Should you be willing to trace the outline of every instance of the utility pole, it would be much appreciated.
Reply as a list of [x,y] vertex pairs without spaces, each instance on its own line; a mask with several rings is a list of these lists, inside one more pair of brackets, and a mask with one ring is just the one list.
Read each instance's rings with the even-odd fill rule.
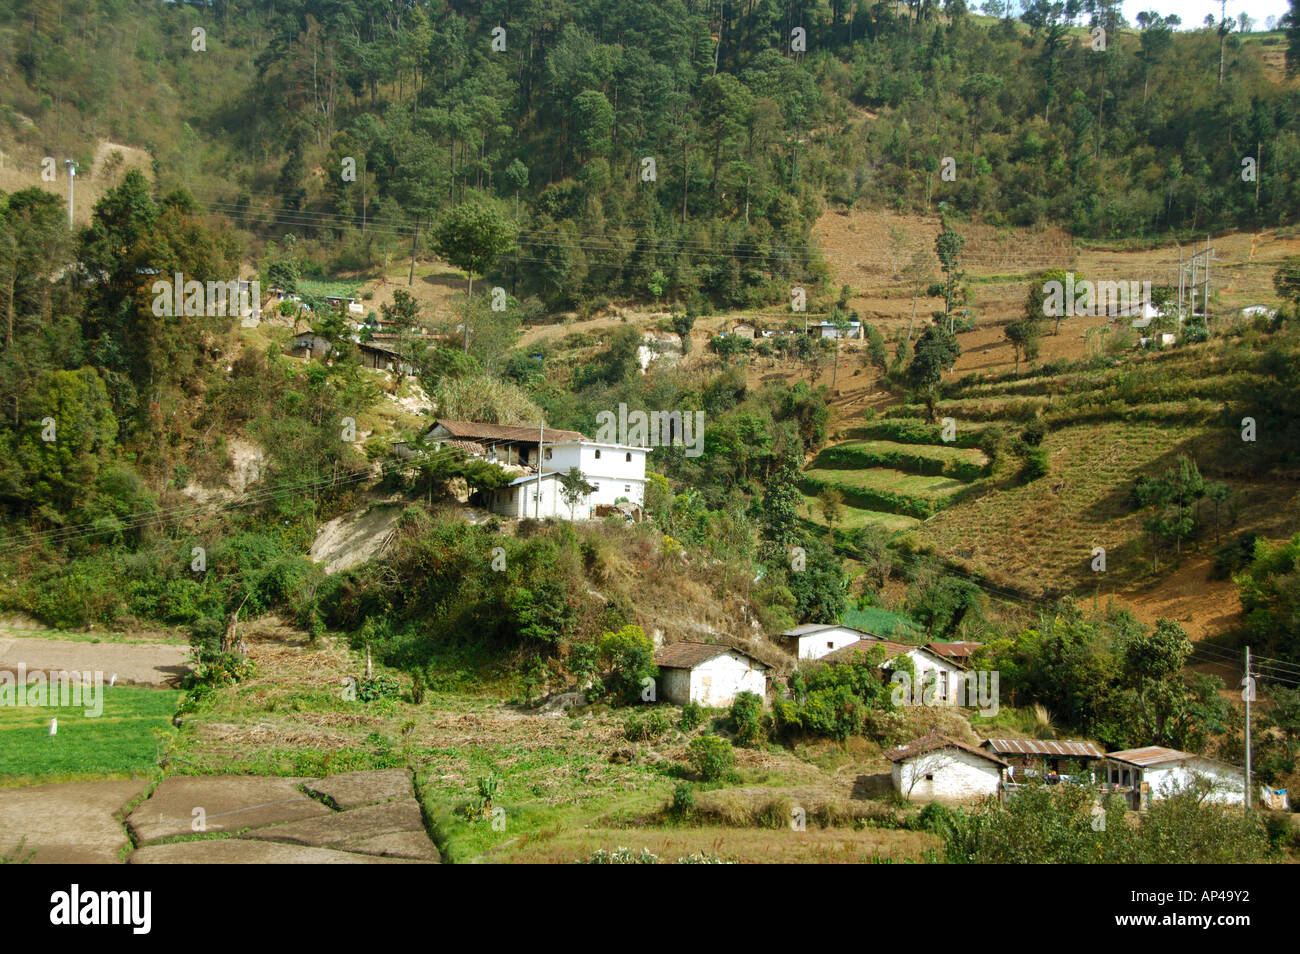
[[544,455],[543,449],[544,433],[544,417],[539,420],[539,440],[537,456],[537,474],[538,472],[535,511],[535,517],[540,520],[540,504],[542,492],[542,466]]
[[1209,315],[1208,308],[1211,290],[1210,287],[1210,267],[1212,256],[1212,250],[1210,244],[1210,237],[1207,233],[1205,250],[1204,281],[1205,287],[1202,302],[1203,313],[1206,321],[1207,330],[1209,323]]
[[1183,255],[1181,245],[1179,245],[1178,282],[1178,311],[1177,313],[1180,324],[1183,320],[1184,292],[1184,274]]
[[1260,182],[1262,170],[1262,141],[1257,140],[1256,165],[1256,172],[1255,176],[1256,182],[1255,205],[1258,210],[1260,190]]
[[1251,724],[1251,704],[1253,700],[1255,687],[1250,666],[1250,646],[1245,648],[1245,676],[1242,682],[1243,686],[1242,696],[1245,703],[1245,728],[1244,732],[1245,750],[1245,778],[1244,807],[1247,814],[1251,810],[1252,798]]
[[416,250],[416,242],[418,234],[419,224],[419,216],[417,215],[416,225],[413,231],[412,236],[411,259],[408,280],[408,286],[413,286]]
[[74,214],[74,187],[77,165],[72,159],[66,159],[65,164],[68,171],[69,183],[68,212],[68,223],[71,230],[74,226],[73,216]]

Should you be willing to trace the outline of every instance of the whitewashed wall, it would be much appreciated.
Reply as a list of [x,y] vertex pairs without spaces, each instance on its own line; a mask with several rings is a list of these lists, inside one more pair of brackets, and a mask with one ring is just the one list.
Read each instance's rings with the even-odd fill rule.
[[962,691],[964,670],[953,664],[917,650],[905,654],[913,664],[915,676],[913,687],[914,698],[934,677],[928,674],[936,671],[947,675],[938,677],[940,689],[935,692],[936,701],[942,694],[943,681],[946,677],[946,693],[948,704],[959,705],[964,703],[965,695]]
[[599,488],[583,501],[574,512],[580,517],[585,517],[589,508],[600,505],[612,505],[622,497],[639,506],[644,504],[646,449],[616,445],[600,445],[574,442],[564,444],[548,445],[545,449],[550,456],[544,463],[544,472],[566,473],[576,466],[587,481]]
[[854,631],[840,628],[833,628],[816,633],[797,637],[797,654],[799,659],[814,660],[834,651],[857,642],[861,638],[860,634]]
[[766,673],[758,664],[739,654],[728,653],[698,665],[691,670],[677,669],[661,669],[661,694],[668,701],[681,705],[692,701],[707,707],[729,707],[738,694],[745,691],[753,692],[763,699],[766,694]]
[[1222,804],[1242,805],[1244,801],[1244,772],[1212,761],[1200,758],[1143,769],[1142,780],[1149,784],[1152,800],[1157,800],[1192,786],[1197,776],[1206,777],[1214,783],[1215,789],[1206,797],[1206,801]]
[[[997,764],[959,749],[943,749],[933,751],[894,763],[892,773],[895,790],[914,801],[946,800],[951,801],[963,801],[997,793],[1000,780],[1000,769]],[[933,781],[925,779],[925,774],[933,774]]]

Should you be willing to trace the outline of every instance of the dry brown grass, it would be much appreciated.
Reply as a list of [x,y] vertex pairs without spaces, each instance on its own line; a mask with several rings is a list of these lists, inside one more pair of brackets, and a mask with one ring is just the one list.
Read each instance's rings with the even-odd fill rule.
[[921,861],[926,850],[940,848],[940,841],[929,833],[869,828],[864,830],[822,829],[810,826],[803,832],[788,829],[744,829],[720,827],[685,828],[658,830],[631,830],[612,828],[596,828],[547,832],[520,839],[511,849],[509,861],[521,863],[569,863],[588,860],[596,850],[626,847],[638,852],[644,847],[668,863],[695,853],[707,853],[735,863],[822,863],[861,864],[883,859],[895,862]]

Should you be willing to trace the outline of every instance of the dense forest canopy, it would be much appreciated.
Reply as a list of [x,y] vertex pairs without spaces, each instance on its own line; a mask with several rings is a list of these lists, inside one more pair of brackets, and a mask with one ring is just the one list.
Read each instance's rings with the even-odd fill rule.
[[[160,185],[183,185],[249,230],[344,242],[355,259],[397,230],[427,230],[449,208],[474,195],[496,202],[521,228],[518,251],[497,265],[514,293],[564,307],[598,296],[649,297],[648,282],[661,270],[670,297],[703,297],[723,307],[777,300],[791,282],[822,275],[808,229],[824,205],[855,204],[926,213],[943,201],[954,214],[1000,225],[1060,225],[1085,238],[1124,238],[1278,224],[1300,211],[1295,90],[1267,71],[1257,43],[1245,41],[1235,20],[1195,29],[1152,13],[1126,24],[1116,3],[1034,0],[1014,16],[976,16],[961,2],[658,2],[503,0],[486,2],[159,5],[150,11],[109,3],[10,6],[0,17],[15,67],[9,78],[16,110],[44,125],[65,102],[102,121],[97,133],[141,141],[154,152]],[[168,84],[170,100],[156,114],[183,130],[155,128],[117,103],[108,60],[118,63],[122,86]],[[1243,158],[1259,163],[1260,187],[1242,183]],[[206,29],[204,53],[191,49],[194,25]],[[356,165],[353,180],[339,175],[346,158]],[[1109,31],[1099,50],[1093,27]]]

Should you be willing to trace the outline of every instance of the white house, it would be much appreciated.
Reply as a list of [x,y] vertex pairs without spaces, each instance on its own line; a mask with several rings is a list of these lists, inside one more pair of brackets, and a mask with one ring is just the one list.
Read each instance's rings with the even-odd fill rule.
[[799,660],[814,660],[862,640],[880,640],[881,637],[839,624],[807,624],[782,632],[778,638]]
[[891,775],[895,791],[912,801],[966,801],[985,796],[997,796],[1006,762],[990,753],[942,735],[932,734],[884,753],[892,764]]
[[1141,748],[1107,753],[1107,781],[1110,786],[1128,790],[1130,804],[1133,809],[1148,808],[1152,801],[1162,799],[1203,781],[1212,786],[1204,800],[1229,805],[1244,804],[1245,779],[1243,769],[1221,761],[1159,746],[1148,746]]
[[[833,322],[823,321],[817,326],[810,327],[810,331],[813,335],[832,339],[841,337],[840,329]],[[861,321],[850,321],[844,334],[844,338],[857,339],[862,338]]]
[[[623,500],[639,508],[644,505],[647,448],[625,445],[599,443],[580,438],[542,445],[541,474],[520,476],[491,495],[491,509],[495,513],[517,519],[527,517],[578,519],[590,519],[597,507],[615,505]],[[566,499],[560,477],[576,468],[592,490],[571,502]]]
[[880,668],[885,671],[897,669],[896,660],[907,657],[912,663],[914,678],[911,689],[913,697],[920,697],[925,687],[937,686],[933,694],[934,700],[946,700],[948,705],[962,705],[967,694],[963,693],[964,680],[967,670],[965,666],[925,646],[905,644],[875,637],[865,640],[861,640],[825,654],[821,658],[822,662],[833,664],[852,663],[858,655],[879,647],[883,648],[884,656]]
[[[467,441],[482,448],[481,456],[511,470],[516,476],[509,484],[490,492],[488,506],[494,513],[514,519],[535,518],[589,519],[598,507],[613,506],[624,501],[640,509],[644,504],[648,448],[592,441],[579,432],[529,426],[497,425],[439,419],[426,436],[437,448],[446,443],[464,447]],[[560,477],[575,467],[593,490],[571,501],[565,499]]]
[[660,695],[665,700],[680,705],[692,702],[708,707],[729,707],[740,692],[749,691],[765,699],[767,665],[741,651],[724,645],[693,642],[679,642],[661,649],[655,656],[655,662],[660,670]]

